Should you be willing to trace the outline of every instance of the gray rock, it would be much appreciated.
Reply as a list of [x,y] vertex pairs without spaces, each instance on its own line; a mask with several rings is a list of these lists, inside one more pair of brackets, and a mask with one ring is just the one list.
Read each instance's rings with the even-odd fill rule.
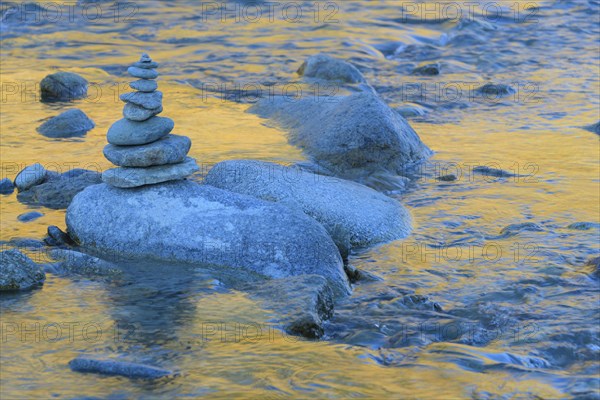
[[321,338],[324,332],[323,323],[333,315],[334,303],[334,295],[326,279],[318,275],[302,275],[300,276],[277,279],[257,284],[253,283],[243,288],[252,296],[262,300],[264,306],[278,314],[278,323],[290,334],[299,335],[309,338]]
[[144,69],[155,69],[159,67],[159,64],[155,62],[151,61],[146,61],[148,62],[137,62],[133,64],[133,67]]
[[297,71],[300,76],[315,78],[334,81],[339,81],[351,83],[360,83],[365,82],[365,79],[361,72],[353,65],[342,60],[336,59],[330,56],[323,54],[318,54],[307,59]]
[[420,105],[411,103],[406,104],[406,105],[394,108],[394,112],[395,111],[403,117],[405,118],[423,116],[429,113],[430,109]]
[[543,228],[539,225],[531,222],[526,223],[512,224],[507,226],[500,231],[501,237],[505,238],[514,236],[521,232],[527,231],[536,232],[542,232]]
[[43,239],[45,243],[50,246],[69,246],[74,244],[72,240],[67,233],[63,232],[59,227],[51,225],[47,229],[48,238]]
[[446,182],[453,182],[457,180],[458,179],[456,175],[452,174],[447,174],[449,175],[443,175],[435,178],[436,180]]
[[473,168],[473,173],[482,175],[486,176],[497,177],[517,177],[520,176],[500,169],[493,168],[486,166],[478,166]]
[[0,194],[5,195],[12,194],[14,191],[14,186],[12,182],[9,178],[5,178],[1,180],[0,181]]
[[122,272],[116,265],[93,256],[75,251],[62,249],[52,249],[50,255],[57,263],[53,266],[59,270],[59,271],[81,275],[89,277],[118,277],[122,275]]
[[174,122],[171,118],[157,117],[154,117],[142,122],[131,121],[125,118],[114,123],[109,129],[107,135],[108,142],[114,145],[141,145],[151,143],[169,134],[174,129]]
[[38,127],[37,130],[42,135],[52,138],[65,138],[77,136],[82,136],[90,130],[94,128],[95,124],[83,111],[76,109],[71,109],[51,118]]
[[158,85],[156,81],[152,80],[140,79],[141,80],[134,81],[129,83],[129,85],[132,89],[137,90],[141,92],[151,92],[155,91],[158,87]]
[[70,361],[69,365],[71,369],[76,372],[91,373],[96,373],[106,375],[122,376],[128,378],[151,379],[156,379],[172,375],[172,371],[146,365],[114,360],[103,360],[84,357],[79,357]]
[[42,268],[34,262],[29,257],[14,249],[0,252],[0,291],[6,291],[27,290],[42,285],[45,279],[45,274]]
[[150,93],[140,92],[134,92],[121,94],[120,97],[121,101],[134,104],[140,107],[147,109],[152,110],[162,107],[162,92],[158,91],[155,91]]
[[191,141],[188,137],[175,135],[168,135],[163,138],[152,143],[138,146],[117,146],[109,144],[104,147],[104,156],[115,165],[126,167],[145,167],[179,163],[183,162],[186,158],[191,146]]
[[571,224],[567,226],[567,229],[579,230],[583,230],[600,229],[600,223],[590,222],[577,222]]
[[41,183],[46,179],[48,171],[40,164],[36,163],[23,169],[16,177],[14,183],[18,190],[19,191],[23,191],[27,190],[32,187]]
[[584,129],[597,134],[600,135],[600,121],[599,121],[594,124],[587,126],[583,127],[583,129]]
[[23,248],[29,250],[34,250],[43,248],[47,245],[43,241],[35,239],[27,238],[21,238],[17,237],[12,239],[8,241],[0,241],[0,246],[7,247],[12,247]]
[[130,103],[127,103],[123,110],[123,116],[128,119],[132,121],[144,121],[162,112],[163,110],[162,106],[156,109],[151,109],[151,110],[140,107]]
[[294,101],[283,98],[269,98],[258,101],[250,110],[264,117],[272,118],[284,128],[290,130],[290,142],[302,148],[319,165],[333,172],[338,176],[353,179],[357,175],[367,176],[377,171],[401,173],[409,166],[425,160],[432,154],[431,150],[422,142],[417,134],[403,118],[395,112],[370,88],[363,87],[364,91],[346,96],[335,96],[328,99],[309,97]]
[[158,77],[158,72],[154,69],[146,69],[135,67],[129,67],[128,69],[128,73],[132,76],[137,78],[146,79],[154,79]]
[[44,182],[18,194],[17,199],[26,204],[37,206],[43,206],[54,209],[63,209],[67,207],[75,195],[87,187],[93,185],[101,183],[101,174],[94,171],[79,169],[75,169],[61,174],[51,173],[48,179]]
[[29,222],[37,219],[43,216],[45,214],[35,211],[31,211],[33,212],[29,212],[21,214],[16,218],[21,222]]
[[125,190],[106,185],[91,186],[77,195],[67,210],[66,219],[69,234],[79,244],[112,257],[158,261],[192,263],[219,270],[240,270],[271,278],[313,274],[325,276],[336,295],[348,294],[350,290],[339,252],[323,227],[305,214],[291,210],[282,205],[228,192],[208,185],[202,185],[189,181],[179,181]]
[[476,91],[485,97],[493,96],[495,98],[504,97],[516,93],[516,90],[510,86],[505,84],[498,84],[488,83],[476,89]]
[[440,65],[439,63],[436,63],[432,64],[425,64],[418,67],[413,70],[412,73],[416,75],[425,75],[430,76],[439,75],[440,73]]
[[222,189],[271,201],[279,202],[291,208],[299,210],[314,218],[323,225],[338,246],[342,249],[368,246],[405,237],[411,232],[411,218],[407,211],[395,200],[363,185],[340,179],[316,174],[267,162],[241,160],[220,162],[211,169],[205,179],[205,183]]
[[87,95],[88,82],[82,77],[77,74],[69,72],[56,72],[45,77],[40,83],[42,101],[68,101],[86,97]]
[[122,167],[110,169],[103,172],[102,177],[103,182],[118,188],[133,188],[146,185],[150,185],[175,180],[180,180],[200,170],[194,159],[187,157],[183,163],[141,168],[129,167]]

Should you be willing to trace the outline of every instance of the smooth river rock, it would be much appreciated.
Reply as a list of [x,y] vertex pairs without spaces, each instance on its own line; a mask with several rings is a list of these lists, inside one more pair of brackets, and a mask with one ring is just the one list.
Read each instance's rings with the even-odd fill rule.
[[67,210],[66,219],[69,235],[81,245],[112,256],[133,259],[164,261],[167,269],[169,262],[195,263],[213,269],[234,271],[239,269],[268,278],[279,278],[309,274],[322,276],[327,280],[336,296],[348,294],[350,289],[339,251],[323,226],[304,214],[283,205],[245,196],[189,181],[177,181],[131,189],[120,189],[105,184],[92,186],[77,195]]
[[95,124],[84,112],[78,109],[71,109],[51,118],[38,127],[37,130],[40,134],[50,138],[67,138],[71,137],[82,136],[90,130],[94,128]]
[[180,180],[200,170],[194,159],[187,157],[183,163],[148,167],[122,167],[110,169],[103,172],[102,177],[103,182],[118,188],[131,188],[165,182],[175,180]]
[[69,72],[58,72],[47,76],[40,82],[41,95],[42,101],[67,101],[87,97],[87,92],[88,84],[87,80],[77,74]]
[[74,196],[88,186],[98,184],[102,182],[100,173],[94,171],[82,169],[74,169],[61,174],[51,171],[43,182],[19,193],[16,198],[21,202],[29,205],[38,206],[42,206],[54,209],[62,209],[67,208]]
[[0,194],[4,195],[8,195],[13,193],[14,191],[14,185],[12,181],[8,178],[4,178],[0,180]]
[[303,149],[308,156],[316,163],[340,177],[354,179],[358,176],[368,176],[380,171],[401,175],[408,168],[427,159],[432,153],[404,118],[394,111],[369,86],[361,85],[362,91],[345,96],[333,96],[329,99],[310,96],[294,101],[278,97],[261,99],[249,110],[261,116],[272,119],[285,129],[290,131],[289,142]]
[[24,191],[32,187],[41,183],[45,180],[48,173],[46,169],[39,163],[35,163],[35,164],[28,166],[21,171],[16,177],[14,183],[18,190],[19,191]]
[[152,80],[140,79],[141,80],[134,81],[129,83],[129,85],[132,89],[137,90],[141,92],[151,92],[155,91],[158,87],[158,85],[156,81]]
[[370,188],[354,182],[304,171],[298,168],[292,168],[272,163],[247,160],[234,160],[219,163],[210,170],[204,182],[222,189],[271,201],[277,201],[291,208],[300,210],[315,219],[325,227],[340,249],[368,246],[405,237],[411,232],[411,219],[409,214],[399,202]]
[[45,274],[42,268],[25,255],[17,250],[14,249],[0,252],[0,291],[8,291],[27,290],[42,285],[45,279]]
[[115,165],[126,167],[145,167],[179,163],[184,161],[191,146],[191,141],[188,137],[175,135],[169,135],[157,141],[148,144],[136,146],[117,146],[110,144],[106,145],[103,150],[105,157]]
[[145,121],[141,122],[132,121],[124,118],[114,123],[109,129],[107,135],[107,139],[110,144],[117,145],[141,145],[151,143],[162,138],[171,132],[174,127],[174,122],[172,119],[163,117],[153,117]]
[[146,79],[154,79],[158,77],[158,72],[154,69],[147,69],[135,67],[129,67],[128,69],[128,73],[132,76],[137,78]]
[[365,79],[361,72],[353,65],[349,63],[324,54],[320,54],[309,57],[301,66],[298,70],[298,74],[302,76],[327,80],[351,83],[361,83],[365,82]]
[[154,109],[148,109],[135,105],[131,103],[127,103],[124,107],[123,112],[123,116],[128,119],[132,121],[145,121],[158,114],[163,111],[162,105],[158,108]]
[[121,94],[120,97],[121,101],[134,104],[138,106],[146,109],[153,110],[158,108],[162,106],[162,100],[163,96],[161,91],[155,91],[150,93],[140,92],[134,92]]

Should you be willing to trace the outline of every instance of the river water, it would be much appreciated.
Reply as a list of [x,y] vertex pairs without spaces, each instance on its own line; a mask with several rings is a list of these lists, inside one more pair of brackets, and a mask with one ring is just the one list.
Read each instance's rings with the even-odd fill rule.
[[[52,169],[84,168],[101,170],[110,166],[101,154],[107,128],[120,117],[126,69],[145,50],[161,64],[159,85],[165,96],[163,115],[176,120],[175,133],[187,135],[194,141],[190,155],[206,168],[223,159],[248,158],[287,163],[306,160],[301,151],[287,143],[286,133],[246,111],[257,95],[286,94],[297,88],[295,71],[306,58],[321,51],[353,62],[393,108],[417,107],[427,113],[408,117],[410,123],[435,154],[403,193],[393,193],[413,214],[414,232],[408,238],[351,255],[350,264],[383,277],[384,281],[356,286],[352,297],[339,304],[322,340],[311,341],[283,335],[272,312],[200,270],[165,265],[140,267],[119,281],[49,275],[42,290],[2,296],[1,398],[233,398],[492,398],[599,398],[600,284],[585,261],[599,254],[599,137],[582,127],[599,121],[599,3],[595,0],[552,1],[452,2],[360,1],[259,3],[230,1],[223,15],[212,2],[180,1],[120,2],[40,3],[44,10],[22,3],[3,4],[1,138],[2,177],[13,178],[21,167],[38,161]],[[81,353],[153,364],[178,371],[178,376],[154,382],[73,373],[67,362]],[[15,194],[1,197],[1,239],[42,238],[48,225],[64,226],[64,210],[39,209],[45,216],[25,224],[16,217],[32,208],[18,202]],[[55,69],[78,72],[91,82],[88,99],[67,103],[41,104],[35,85]],[[81,108],[97,125],[84,138],[55,140],[35,133],[40,121],[71,107]],[[478,164],[499,168],[521,176],[496,178],[471,173]],[[506,96],[480,95],[473,89],[491,82],[513,88]],[[412,69],[424,63],[439,63],[441,74],[433,76],[413,75]],[[535,229],[503,231],[508,225],[534,223]],[[434,177],[453,173],[459,180],[441,183]],[[575,222],[591,222],[589,230],[567,228]],[[45,256],[29,251],[40,262]]]

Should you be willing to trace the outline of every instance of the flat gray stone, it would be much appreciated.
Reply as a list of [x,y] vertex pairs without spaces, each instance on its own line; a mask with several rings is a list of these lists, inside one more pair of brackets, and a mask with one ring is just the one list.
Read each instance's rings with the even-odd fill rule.
[[109,129],[107,135],[107,139],[110,144],[122,146],[125,145],[141,145],[154,142],[169,134],[174,129],[174,120],[164,117],[151,117],[151,118],[141,122],[132,121],[125,118],[114,123]]
[[40,163],[35,163],[35,164],[28,166],[21,171],[16,177],[14,181],[15,188],[16,186],[19,191],[23,191],[27,190],[32,187],[41,183],[46,179],[47,175],[47,171]]
[[69,101],[86,97],[87,93],[88,84],[87,80],[77,74],[69,72],[58,72],[47,76],[41,81],[40,86],[42,101]]
[[0,252],[0,291],[6,291],[27,290],[42,285],[45,279],[45,274],[42,268],[25,255],[17,250],[14,249]]
[[142,168],[124,167],[115,168],[104,171],[102,175],[102,180],[109,185],[119,188],[132,188],[175,180],[183,179],[192,174],[200,170],[194,159],[188,157],[183,163]]
[[154,79],[158,77],[158,72],[154,69],[146,69],[135,67],[129,67],[128,69],[128,73],[132,76],[137,78],[146,79]]
[[325,80],[338,81],[352,83],[360,83],[365,82],[365,79],[361,72],[353,65],[349,63],[324,54],[318,54],[307,59],[297,71],[300,76],[323,79]]
[[52,138],[65,138],[81,136],[94,128],[95,124],[84,112],[78,109],[71,109],[51,118],[38,127],[37,131],[44,136]]
[[169,135],[161,139],[152,143],[138,146],[117,146],[109,144],[104,147],[104,154],[107,159],[116,165],[124,167],[145,167],[179,163],[183,162],[186,158],[191,146],[191,141],[187,136]]
[[127,103],[124,107],[123,112],[123,116],[128,119],[132,121],[137,121],[139,122],[147,120],[152,117],[162,112],[163,110],[162,106],[156,109],[148,109],[141,107],[135,105],[131,103]]
[[116,188],[106,184],[91,186],[76,196],[66,213],[66,223],[70,236],[84,248],[92,249],[103,258],[102,254],[129,260],[159,261],[166,262],[164,267],[169,269],[169,263],[190,263],[218,271],[229,271],[241,274],[253,274],[265,278],[279,278],[310,274],[324,277],[336,295],[346,295],[351,291],[339,251],[324,228],[316,221],[302,213],[288,208],[283,205],[237,194],[187,180],[129,189]]
[[141,92],[151,92],[155,91],[158,87],[158,85],[156,81],[152,80],[140,79],[141,80],[134,81],[129,83],[129,85],[132,89],[137,90]]
[[134,92],[121,94],[120,97],[121,101],[128,103],[131,103],[149,110],[158,109],[156,108],[162,107],[162,100],[163,94],[159,91],[155,91],[150,93],[140,92]]
[[280,202],[291,208],[300,210],[315,219],[325,227],[340,249],[370,246],[407,237],[411,230],[411,218],[405,208],[396,200],[361,184],[271,163],[248,160],[233,160],[219,163],[211,169],[205,179],[204,183],[237,193],[253,196],[265,200]]
[[155,69],[159,67],[159,65],[157,62],[149,61],[147,62],[137,62],[133,64],[133,67],[144,69]]

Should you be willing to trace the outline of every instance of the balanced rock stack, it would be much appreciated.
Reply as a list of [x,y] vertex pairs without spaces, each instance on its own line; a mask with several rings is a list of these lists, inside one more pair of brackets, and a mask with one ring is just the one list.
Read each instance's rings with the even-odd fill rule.
[[159,65],[144,53],[139,61],[128,69],[129,75],[140,79],[130,83],[130,87],[137,91],[121,95],[120,99],[126,103],[123,112],[124,118],[114,123],[110,128],[107,135],[108,144],[104,149],[104,157],[119,167],[105,171],[102,176],[103,181],[110,185],[121,188],[131,188],[175,180],[183,179],[199,170],[195,160],[186,156],[191,146],[191,140],[187,137],[170,134],[174,127],[174,123],[171,119],[157,116],[162,110],[162,92],[156,90],[158,86],[154,79],[158,76],[156,69]]

